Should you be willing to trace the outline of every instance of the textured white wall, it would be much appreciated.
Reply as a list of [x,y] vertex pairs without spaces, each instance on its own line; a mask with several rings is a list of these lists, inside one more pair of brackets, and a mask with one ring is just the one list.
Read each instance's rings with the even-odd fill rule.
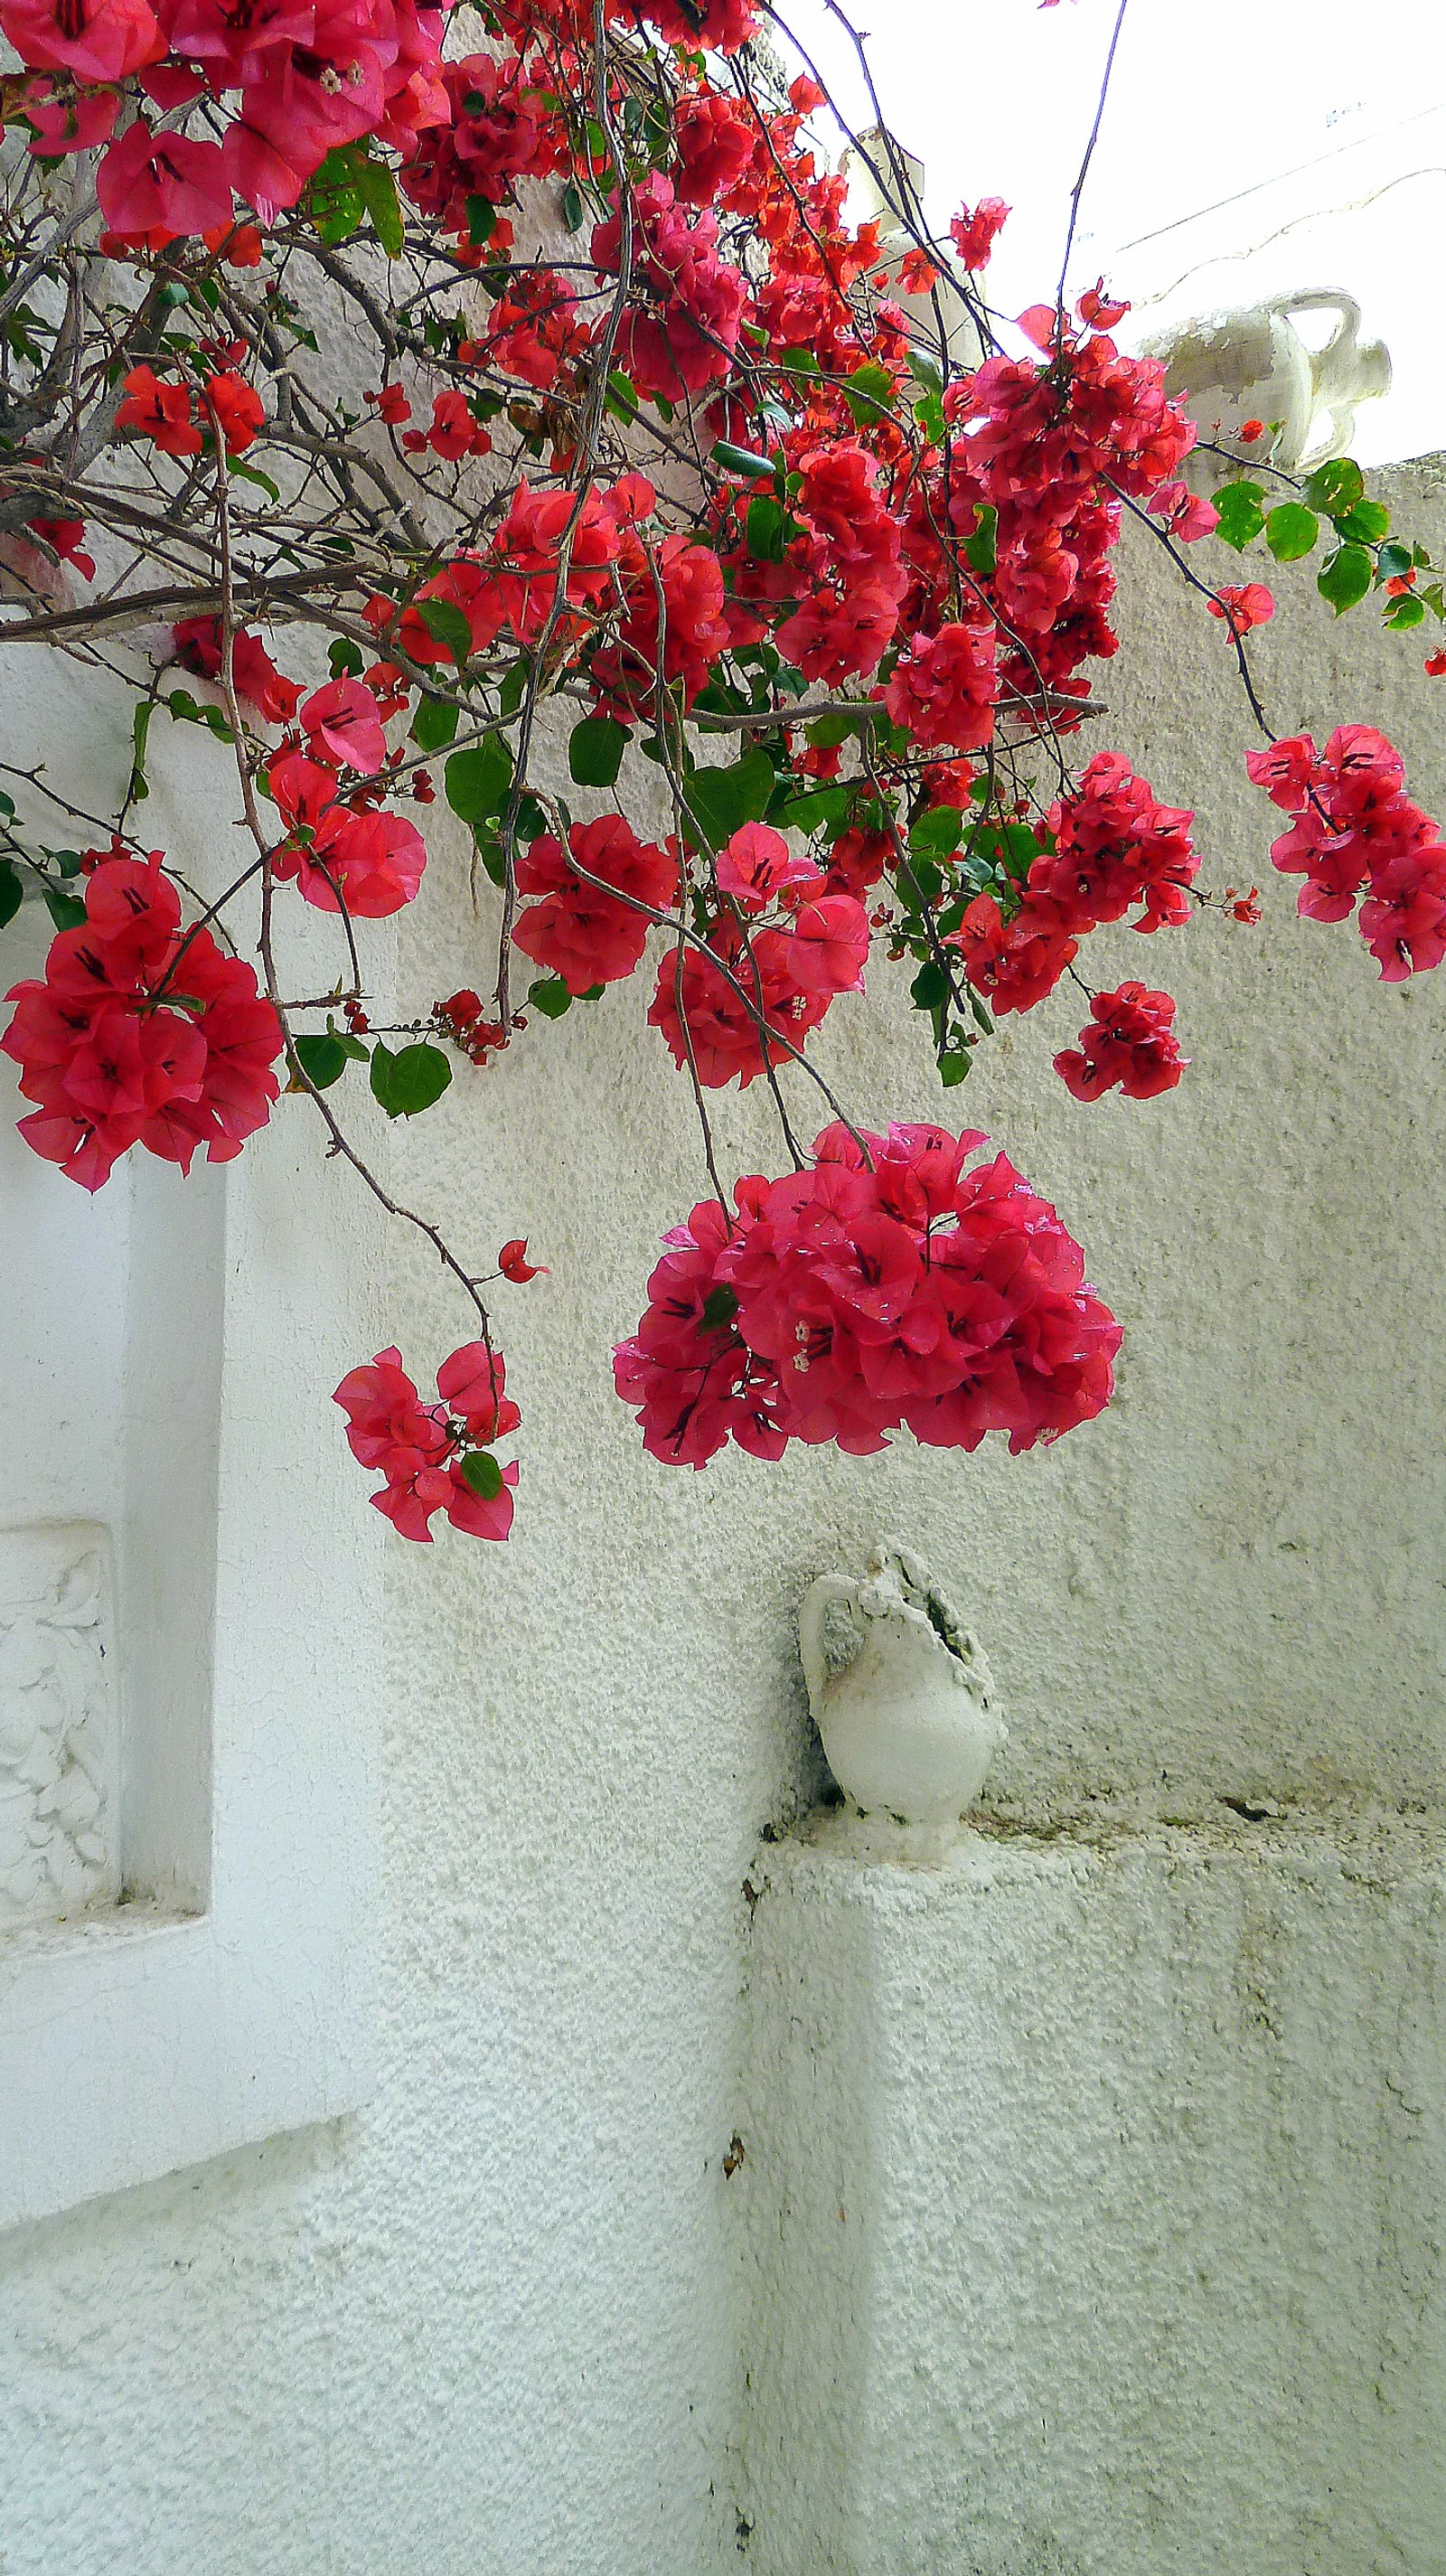
[[[1279,880],[1259,933],[1209,919],[1183,939],[1103,944],[1095,980],[1145,970],[1177,991],[1193,1074],[1163,1103],[1076,1107],[1047,1068],[1077,1020],[1066,1000],[1010,1033],[955,1103],[999,1136],[1090,1247],[1092,1274],[1130,1326],[1117,1408],[1048,1455],[720,1460],[698,1477],[645,1463],[610,1392],[607,1344],[634,1321],[658,1233],[699,1194],[690,1102],[628,989],[529,1037],[399,1141],[399,1180],[443,1214],[481,1267],[506,1235],[526,1232],[553,1279],[501,1296],[500,1331],[525,1417],[517,1533],[507,1549],[391,1550],[391,1672],[381,1711],[380,2086],[361,2116],[103,2204],[0,2242],[0,2560],[7,2576],[173,2576],[686,2576],[737,2564],[738,2514],[755,2516],[754,2563],[770,2566],[743,2380],[753,2325],[738,2280],[754,2177],[720,2168],[748,2102],[743,2061],[773,2048],[749,1984],[748,1876],[763,1825],[782,1825],[820,1784],[793,1655],[793,1610],[807,1579],[889,1526],[922,1550],[981,1627],[1014,1731],[998,1804],[1017,1823],[1219,1817],[1222,1794],[1308,1806],[1434,1803],[1441,1788],[1441,1154],[1433,1105],[1446,977],[1385,993],[1353,932],[1296,924]],[[1110,740],[1134,747],[1160,794],[1199,805],[1210,880],[1266,881],[1270,813],[1238,768],[1248,735],[1213,622],[1183,646],[1148,571],[1129,604],[1130,650],[1102,674]],[[1321,616],[1263,639],[1262,666],[1289,722],[1384,718],[1426,803],[1443,808],[1439,699],[1412,651]],[[823,1060],[865,1116],[936,1114],[931,1070],[877,974],[878,996],[839,1005]],[[488,971],[458,864],[448,905],[411,923],[402,986],[419,1002]],[[460,1337],[433,1266],[399,1243],[389,1312],[420,1370]],[[805,2458],[802,2536],[769,2576],[815,2576],[831,2506],[827,2449]],[[723,1159],[777,1167],[765,1099],[718,1102]],[[1179,2412],[1218,2355],[1204,2308],[1181,2316]],[[1415,525],[1441,543],[1446,499],[1429,466],[1393,479]],[[1263,2070],[1249,2094],[1261,2147],[1290,2160],[1279,2091]],[[939,2206],[961,2207],[979,2128],[955,2130]],[[951,2300],[947,2238],[916,2312],[926,2346]],[[1384,2209],[1398,2132],[1380,2126],[1363,2186]],[[338,1440],[337,1522],[367,1506]],[[1117,2360],[1149,2318],[1123,2295],[1114,2312]],[[1120,1972],[1101,1933],[1093,1956],[1116,1999]],[[1106,2530],[1099,2498],[1080,2498],[1076,2528]],[[1344,2331],[1359,2274],[1344,2264],[1338,2294]]]

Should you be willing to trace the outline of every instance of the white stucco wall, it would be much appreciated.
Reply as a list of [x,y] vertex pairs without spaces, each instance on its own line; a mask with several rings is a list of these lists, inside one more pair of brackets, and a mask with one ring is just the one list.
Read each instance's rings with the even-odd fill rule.
[[[1134,1828],[1159,1881],[1155,1940],[1232,1796],[1281,1804],[1314,1850],[1342,1842],[1365,1806],[1430,1816],[1441,1796],[1441,1153],[1433,1107],[1446,977],[1387,993],[1352,931],[1296,923],[1278,879],[1258,933],[1209,919],[1178,940],[1100,942],[1098,975],[1147,971],[1176,991],[1193,1072],[1164,1102],[1078,1108],[1047,1067],[1078,1021],[1064,1000],[1011,1031],[952,1105],[999,1136],[1090,1248],[1092,1274],[1130,1328],[1116,1408],[1049,1454],[718,1461],[698,1477],[645,1462],[610,1391],[608,1344],[634,1322],[658,1234],[700,1194],[689,1098],[628,989],[529,1038],[397,1141],[397,1174],[485,1265],[505,1236],[525,1232],[553,1278],[499,1296],[500,1331],[524,1417],[517,1531],[507,1549],[388,1550],[388,1676],[375,1711],[383,1864],[370,1898],[379,1967],[376,2098],[358,2114],[0,2239],[0,2562],[7,2576],[333,2576],[690,2576],[751,2561],[772,2576],[957,2565],[959,2479],[987,2423],[982,2390],[912,2413],[898,2401],[915,2353],[943,2373],[981,2336],[954,2236],[990,2198],[975,2163],[1006,2111],[1019,2140],[1069,2106],[1064,2084],[1033,2093],[1010,2044],[1035,1976],[1050,2062],[1101,2049],[1147,2125],[1157,2215],[1181,2167],[1164,2052],[1171,1979],[1207,2015],[1238,1933],[1238,1893],[1185,1911],[1147,2011],[1129,1974],[1131,1887],[1088,1854],[1015,1871],[987,2074],[967,2116],[944,2120],[939,2098],[979,2047],[968,1980],[989,1891],[941,1885],[885,1976],[941,2003],[897,2020],[900,2143],[874,2219],[912,2283],[879,2358],[861,2349],[780,2477],[764,2460],[774,2394],[749,2357],[808,2330],[809,2268],[791,2310],[755,2308],[753,2250],[769,2173],[780,2211],[811,2131],[792,2120],[775,2000],[794,1937],[776,1889],[750,1913],[761,1829],[783,1830],[822,1782],[793,1656],[793,1610],[808,1579],[890,1527],[924,1552],[983,1632],[1014,1732],[992,1796],[1007,1824]],[[1150,569],[1129,602],[1129,650],[1102,674],[1111,741],[1134,749],[1160,794],[1198,805],[1210,881],[1267,882],[1270,811],[1238,767],[1249,736],[1213,623],[1182,645]],[[1291,2576],[1346,2568],[1306,2549],[1323,2456],[1283,2427],[1271,2454],[1309,2489],[1295,2520],[1253,2518],[1240,2463],[1180,2536],[1108,2510],[1117,2452],[1072,2445],[1069,2489],[1040,2502],[1089,2576],[1209,2564],[1207,2545]],[[1446,806],[1438,695],[1410,646],[1319,615],[1262,638],[1261,668],[1289,723],[1383,719],[1425,804]],[[1100,2352],[1136,2389],[1139,2463],[1163,2423],[1249,2424],[1205,2396],[1261,2324],[1191,2281],[1188,2239],[1171,2242],[1178,2324],[1165,2373],[1150,2287],[1102,2303]],[[1304,1898],[1290,1960],[1266,1958],[1264,2012],[1294,2030],[1318,1943],[1331,1951],[1327,2044],[1376,2048],[1387,2001],[1430,1975],[1430,1885],[1415,1947],[1330,1894]],[[1401,2198],[1401,2125],[1354,2109],[1350,2240],[1338,2270],[1313,2255],[1311,2345],[1346,2334],[1371,2252],[1400,2223],[1424,2250],[1441,2227],[1440,2175]],[[1052,2255],[1028,2214],[990,2283],[986,2349],[1018,2356],[1009,2419],[1022,2428],[1050,2336],[1091,2296],[1087,2249]],[[874,997],[838,1007],[823,1060],[864,1116],[936,1114],[929,1064],[878,972]],[[1288,2202],[1316,2057],[1286,2086],[1260,2040],[1233,2096],[1229,2032],[1199,2039],[1215,2140],[1240,2120],[1239,2170],[1270,2157]],[[929,2506],[890,2561],[885,2442],[865,2519],[845,2529],[832,2488],[847,2412],[883,2385]],[[417,1003],[488,972],[457,866],[448,899],[406,926],[401,989]],[[395,1239],[389,1325],[421,1372],[461,1336],[429,1259]],[[1034,2466],[1021,2430],[978,2523],[988,2576],[1033,2568],[998,2499]],[[766,1100],[717,1103],[722,1158],[776,1166]],[[846,2161],[858,2105],[812,2032],[819,1991],[794,2018]],[[1430,465],[1392,478],[1404,514],[1440,547],[1446,495]],[[1392,2576],[1435,2576],[1430,2538],[1401,2524],[1380,2543]],[[366,1512],[365,1487],[334,1434],[336,1545]],[[1414,2458],[1440,2398],[1434,2363],[1392,2437]],[[799,1956],[833,1957],[827,1891],[812,1879]],[[1117,2182],[1104,2147],[1078,2169],[1101,2228]],[[1376,2420],[1354,2381],[1329,2423],[1364,2445]],[[1218,2250],[1231,2216],[1226,2175],[1201,2222]],[[1443,2333],[1423,2252],[1417,2331]],[[753,2120],[754,2156],[728,2181],[722,2155]],[[1279,2233],[1281,2296],[1305,2240]]]

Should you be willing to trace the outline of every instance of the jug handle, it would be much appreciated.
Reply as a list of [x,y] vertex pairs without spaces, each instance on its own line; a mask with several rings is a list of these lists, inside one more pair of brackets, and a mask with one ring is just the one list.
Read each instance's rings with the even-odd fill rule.
[[1292,313],[1310,311],[1334,311],[1338,317],[1336,328],[1319,350],[1307,351],[1313,382],[1317,381],[1321,361],[1338,349],[1343,340],[1358,334],[1362,318],[1360,307],[1354,298],[1344,291],[1321,289],[1282,295],[1272,299],[1269,309],[1288,319]]
[[800,1656],[812,1711],[816,1718],[821,1707],[828,1675],[824,1644],[824,1624],[829,1609],[836,1607],[845,1609],[856,1629],[860,1621],[857,1583],[838,1574],[825,1574],[816,1579],[803,1598],[799,1613]]

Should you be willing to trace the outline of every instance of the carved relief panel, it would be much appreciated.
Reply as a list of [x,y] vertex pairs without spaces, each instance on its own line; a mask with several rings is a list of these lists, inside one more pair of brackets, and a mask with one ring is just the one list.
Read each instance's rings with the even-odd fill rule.
[[52,1921],[119,1893],[118,1815],[119,1751],[110,1552],[107,1532],[95,1523],[63,1523],[0,1531],[0,1928]]

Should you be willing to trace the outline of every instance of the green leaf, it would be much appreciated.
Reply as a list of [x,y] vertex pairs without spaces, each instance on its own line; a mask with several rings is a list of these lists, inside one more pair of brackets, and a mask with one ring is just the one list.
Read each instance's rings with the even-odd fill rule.
[[1399,595],[1390,601],[1384,612],[1383,623],[1394,631],[1413,628],[1424,622],[1426,611],[1423,603],[1411,593]]
[[322,1090],[329,1088],[342,1075],[348,1060],[348,1050],[335,1034],[300,1036],[294,1042],[294,1052],[302,1071],[315,1089]]
[[1382,544],[1377,557],[1376,569],[1378,582],[1403,577],[1413,568],[1414,558],[1413,549],[1400,543]]
[[615,369],[608,375],[605,404],[605,408],[626,423],[635,419],[639,407],[636,389],[631,379],[621,370]]
[[582,719],[574,728],[569,739],[568,758],[570,775],[577,784],[610,788],[617,780],[628,741],[628,730],[615,720],[604,716],[594,716]]
[[859,426],[870,426],[891,415],[898,390],[892,372],[876,362],[867,362],[851,372],[842,389],[851,414]]
[[992,575],[996,568],[998,511],[992,505],[980,505],[977,511],[975,533],[964,541],[963,551],[972,569],[985,576]]
[[484,1450],[471,1450],[462,1458],[460,1470],[462,1477],[474,1493],[483,1500],[495,1499],[506,1489],[502,1470],[495,1456]]
[[937,1009],[947,1000],[949,989],[947,977],[939,964],[931,959],[921,967],[911,986],[911,997],[916,1007],[931,1010]]
[[687,781],[686,798],[708,838],[719,848],[744,822],[763,819],[772,798],[776,775],[772,760],[760,747],[747,754],[743,760],[727,768],[700,769]]
[[23,899],[23,887],[18,873],[10,861],[2,861],[0,865],[0,928],[7,926],[19,910]]
[[1315,513],[1299,503],[1280,504],[1269,512],[1265,524],[1266,539],[1269,550],[1276,560],[1286,562],[1301,559],[1312,551],[1319,537],[1320,523]]
[[425,695],[418,703],[411,729],[411,738],[425,754],[440,749],[453,741],[457,730],[459,709],[456,703]]
[[477,843],[477,856],[486,874],[495,886],[502,888],[506,881],[505,853],[501,841],[495,837],[480,839]]
[[920,857],[945,858],[958,848],[963,832],[963,815],[950,805],[930,809],[918,817],[909,830],[909,844],[911,852]]
[[1390,525],[1390,510],[1386,504],[1366,497],[1345,511],[1332,514],[1335,530],[1342,542],[1367,545],[1377,544],[1387,535]]
[[937,1062],[941,1083],[946,1088],[955,1087],[966,1079],[972,1068],[972,1055],[967,1047],[941,1054]]
[[781,564],[785,557],[786,532],[794,523],[780,502],[771,495],[755,495],[748,505],[746,516],[746,540],[749,552],[756,560]]
[[399,258],[404,246],[404,223],[395,179],[388,165],[368,157],[361,162],[359,184],[368,215],[378,242],[389,260]]
[[845,823],[851,810],[853,792],[847,785],[834,784],[794,794],[786,784],[776,812],[770,811],[768,819],[785,828],[796,828],[811,834],[822,826]]
[[394,1053],[378,1042],[372,1051],[370,1075],[371,1092],[390,1118],[412,1117],[426,1110],[439,1099],[452,1082],[452,1065],[443,1051],[424,1042],[411,1044]]
[[133,715],[133,761],[128,793],[135,801],[143,801],[150,795],[145,773],[145,764],[148,734],[151,720],[155,710],[155,700],[149,698],[137,703]]
[[837,709],[814,720],[806,728],[808,740],[815,748],[828,749],[837,748],[859,731],[861,718]]
[[252,463],[229,453],[226,458],[227,475],[254,483],[263,489],[274,504],[279,505],[281,500],[280,488],[275,481]]
[[510,746],[501,736],[491,736],[481,743],[451,754],[444,767],[444,790],[448,806],[464,821],[475,829],[503,812],[511,786],[514,764]]
[[715,442],[711,452],[712,460],[731,472],[754,480],[773,476],[774,466],[770,458],[725,440]]
[[80,926],[86,919],[85,905],[82,901],[66,894],[57,886],[47,882],[42,885],[43,899],[56,929],[62,931]]
[[328,648],[328,662],[334,679],[345,676],[360,677],[365,665],[364,658],[359,648],[350,638],[341,637],[333,640]]
[[700,1323],[705,1332],[724,1330],[732,1325],[739,1310],[739,1299],[736,1292],[727,1283],[719,1283],[709,1290],[701,1310]]
[[471,631],[465,614],[454,602],[438,597],[417,598],[413,604],[429,634],[446,648],[460,669],[466,664],[472,649]]
[[562,214],[565,231],[572,235],[580,231],[584,216],[584,203],[580,192],[574,183],[569,182],[564,189],[562,199]]
[[1326,462],[1307,476],[1303,488],[1304,501],[1317,511],[1330,515],[1349,509],[1363,496],[1364,480],[1359,466],[1350,458],[1337,458]]
[[475,247],[483,245],[490,236],[496,224],[498,209],[496,205],[479,194],[468,195],[465,204],[469,244]]
[[1370,555],[1363,547],[1343,544],[1329,556],[1317,577],[1317,591],[1332,604],[1338,616],[1365,597],[1372,585],[1373,567]]
[[1241,480],[1222,486],[1214,496],[1219,518],[1214,533],[1235,551],[1243,551],[1261,532],[1265,525],[1264,494],[1261,485],[1249,480]]
[[570,1008],[573,996],[565,980],[558,976],[535,981],[529,988],[528,999],[530,1005],[552,1020],[559,1018]]

